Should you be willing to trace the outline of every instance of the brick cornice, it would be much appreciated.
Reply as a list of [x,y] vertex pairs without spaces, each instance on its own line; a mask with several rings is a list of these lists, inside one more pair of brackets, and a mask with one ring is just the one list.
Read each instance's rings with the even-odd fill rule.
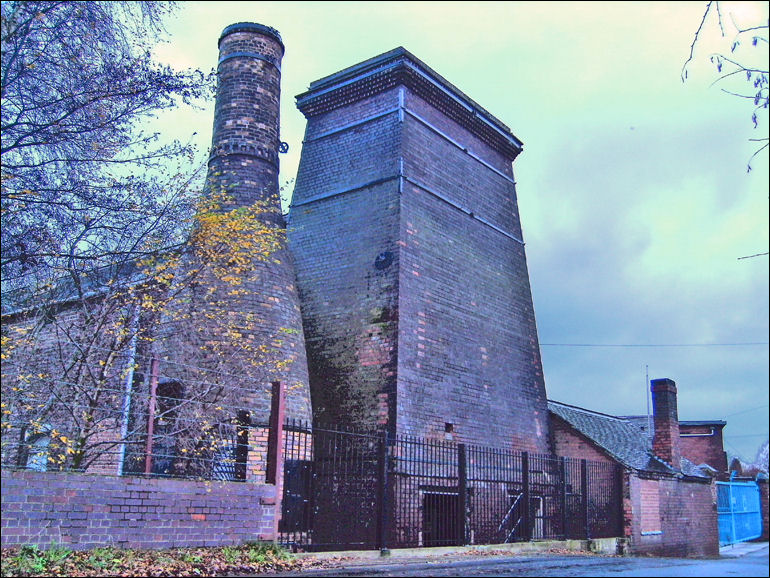
[[521,152],[523,144],[508,127],[417,58],[403,48],[398,48],[310,84],[309,90],[297,96],[297,107],[308,118],[345,106],[397,86],[405,86],[434,107],[465,128],[499,152],[512,160]]

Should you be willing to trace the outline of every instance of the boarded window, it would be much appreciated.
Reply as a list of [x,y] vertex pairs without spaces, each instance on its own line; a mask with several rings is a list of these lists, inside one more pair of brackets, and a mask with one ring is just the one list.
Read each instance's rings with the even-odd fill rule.
[[653,480],[641,480],[641,535],[658,534],[662,533],[662,528],[660,512],[659,483]]

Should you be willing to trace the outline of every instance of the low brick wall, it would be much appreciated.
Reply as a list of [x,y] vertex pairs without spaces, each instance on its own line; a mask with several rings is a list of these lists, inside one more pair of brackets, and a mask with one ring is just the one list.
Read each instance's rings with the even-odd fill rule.
[[276,493],[274,485],[231,482],[208,482],[52,472],[14,471],[2,470],[2,548],[35,543],[42,548],[55,544],[77,549],[110,546],[125,548],[161,548],[236,545],[251,540],[273,540]]
[[[716,489],[713,483],[706,483],[669,478],[643,480],[633,474],[627,475],[625,492],[626,537],[630,539],[630,554],[639,555],[710,558],[719,556],[719,544],[716,502]],[[657,524],[644,528],[644,517],[655,520]],[[655,510],[656,514],[651,516],[651,510]]]
[[762,518],[762,536],[756,541],[768,541],[770,536],[768,518],[769,520],[768,512],[770,504],[768,498],[768,480],[766,479],[757,480],[757,484],[760,490],[760,499]]

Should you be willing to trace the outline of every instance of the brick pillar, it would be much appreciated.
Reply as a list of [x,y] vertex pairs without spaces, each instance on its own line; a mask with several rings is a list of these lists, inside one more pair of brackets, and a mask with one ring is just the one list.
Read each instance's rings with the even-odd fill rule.
[[269,428],[267,427],[256,426],[251,428],[249,435],[249,449],[247,461],[247,466],[246,481],[256,483],[265,483],[266,469],[268,448]]
[[681,458],[679,426],[677,404],[677,391],[675,382],[670,379],[664,378],[651,381],[651,386],[654,422],[653,453],[675,468],[679,470]]

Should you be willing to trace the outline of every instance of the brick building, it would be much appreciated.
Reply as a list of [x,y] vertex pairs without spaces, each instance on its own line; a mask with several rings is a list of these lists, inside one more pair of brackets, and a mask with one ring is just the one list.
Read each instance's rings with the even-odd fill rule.
[[[709,443],[722,442],[718,422],[684,423],[685,439],[676,416],[676,388],[668,379],[655,381],[655,436],[652,440],[631,420],[547,401],[512,165],[523,146],[507,126],[406,50],[400,47],[314,82],[296,100],[308,123],[288,223],[288,238],[270,261],[259,264],[260,280],[245,297],[226,297],[233,316],[259,313],[260,326],[246,338],[267,344],[274,359],[292,359],[279,374],[241,375],[236,354],[230,372],[211,371],[205,383],[231,390],[242,426],[264,423],[271,408],[266,382],[277,378],[287,382],[287,417],[320,420],[405,435],[620,464],[624,469],[624,531],[635,553],[715,555],[716,516],[711,478],[691,462],[702,463],[687,440],[706,439],[702,427],[713,428]],[[219,41],[219,86],[214,121],[208,191],[219,187],[231,195],[230,207],[247,207],[257,200],[268,204],[267,222],[283,224],[277,197],[280,69],[284,48],[278,32],[261,24],[241,23],[226,27]],[[151,386],[164,388],[161,400],[192,395],[202,380],[183,371],[205,368],[205,357],[196,354],[198,327],[177,325],[149,351],[136,350],[128,362],[142,378],[125,377],[122,365],[115,369],[126,388],[142,394],[129,410],[139,415],[152,405]],[[238,481],[264,482],[265,431],[260,429],[227,448],[234,456]],[[271,506],[280,501],[280,487],[239,495],[239,502]],[[95,464],[92,471],[125,473],[122,454],[115,462]],[[223,490],[211,512],[225,520],[228,492]],[[716,444],[697,454],[718,470]],[[164,355],[166,364],[154,371],[151,360]],[[191,520],[208,532],[206,517]],[[153,511],[148,528],[163,522]],[[17,475],[19,488],[33,478]],[[274,508],[270,519],[261,526],[274,529]],[[447,496],[444,487],[430,495]],[[130,500],[134,485],[125,483]],[[158,481],[158,492],[170,491]]]
[[[708,466],[716,472],[723,474],[728,473],[727,454],[724,449],[723,432],[726,422],[722,420],[688,420],[679,422],[679,433],[681,454],[694,464]],[[646,416],[624,416],[624,418],[634,422],[646,435],[651,436],[654,431],[654,423]]]
[[[46,310],[33,306],[22,307],[3,296],[3,335],[35,335],[27,347],[4,347],[3,396],[19,419],[20,433],[11,421],[3,424],[19,442],[3,445],[3,462],[45,468],[57,446],[65,464],[72,452],[49,438],[52,430],[69,439],[82,438],[84,461],[73,464],[79,470],[106,474],[145,473],[174,476],[219,476],[256,481],[264,477],[263,429],[271,412],[271,381],[284,381],[286,396],[285,417],[302,420],[312,419],[303,330],[291,256],[287,248],[278,193],[280,68],[284,47],[278,31],[260,24],[240,23],[226,27],[219,40],[218,94],[205,195],[222,199],[218,211],[245,210],[258,205],[257,217],[277,238],[268,259],[255,253],[236,286],[227,283],[206,269],[198,254],[188,248],[174,266],[174,287],[159,290],[151,275],[157,270],[130,261],[83,275],[80,286],[64,281],[46,302]],[[22,414],[22,407],[32,407],[17,393],[26,387],[33,396],[54,394],[41,424],[32,431],[21,422],[41,423],[36,414]],[[178,295],[157,309],[142,298],[166,292]],[[23,388],[9,389],[21,374],[40,376]],[[87,419],[78,419],[78,412],[70,412],[67,402],[86,405]],[[191,469],[191,454],[204,455],[207,464]],[[29,445],[36,445],[36,455],[29,455]]]
[[549,410],[554,448],[556,455],[618,463],[623,467],[624,536],[632,553],[668,556],[718,556],[719,550],[715,488],[711,468],[698,467],[683,454],[677,416],[676,387],[673,381],[666,379],[652,380],[654,434],[651,438],[638,424],[639,420],[607,415],[549,400]]
[[511,165],[523,146],[510,129],[405,49],[396,49],[311,83],[308,91],[297,97],[297,105],[308,120],[289,219],[289,241],[295,260],[308,353],[310,380],[315,416],[327,421],[341,421],[369,427],[385,426],[393,432],[542,452],[548,452],[548,429],[544,381],[512,169]]

